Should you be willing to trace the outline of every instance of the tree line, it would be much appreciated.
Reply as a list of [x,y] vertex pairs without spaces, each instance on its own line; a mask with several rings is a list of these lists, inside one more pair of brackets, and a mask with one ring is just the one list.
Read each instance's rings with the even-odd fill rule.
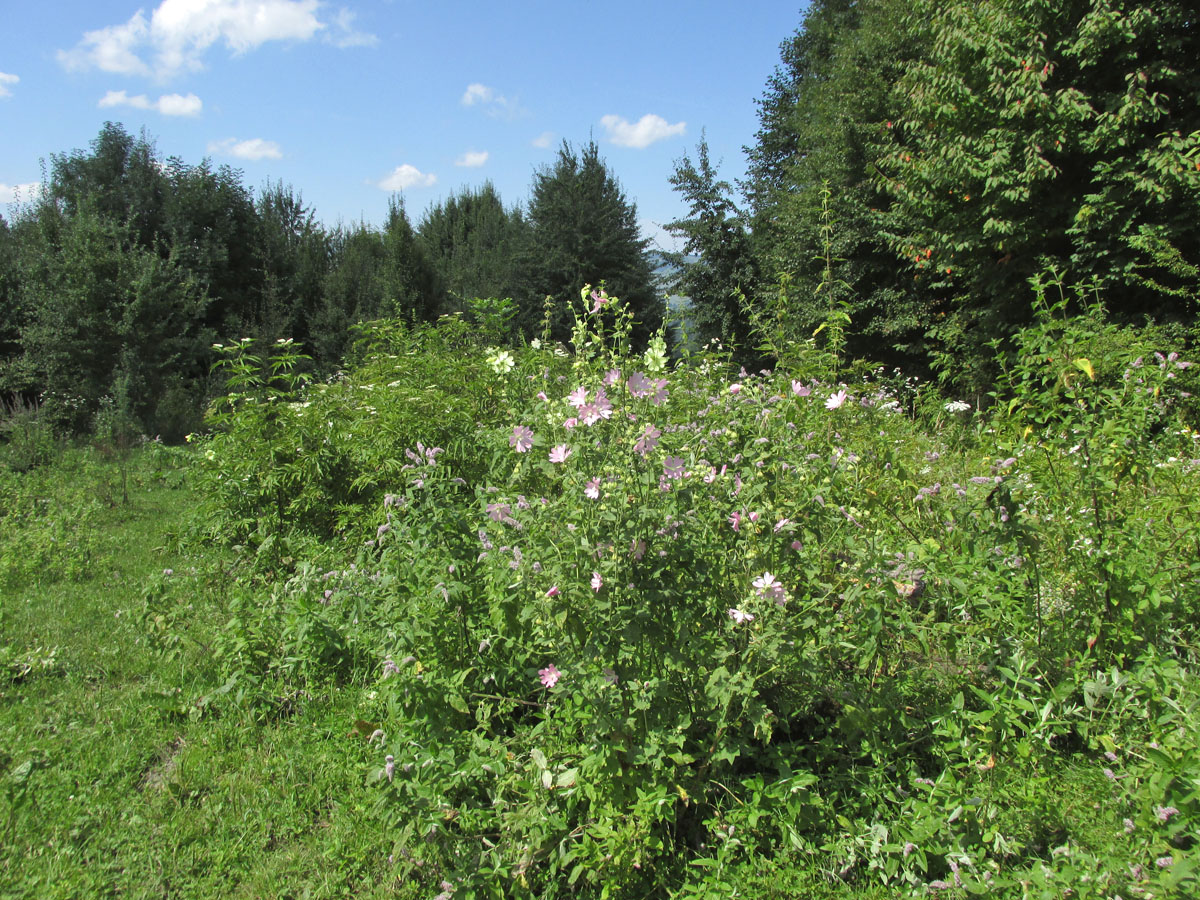
[[704,143],[677,164],[672,180],[690,212],[670,227],[701,262],[682,270],[677,290],[691,297],[701,335],[753,348],[764,333],[780,334],[775,353],[833,321],[849,355],[940,376],[949,386],[983,394],[992,382],[996,352],[1030,318],[1030,278],[1055,270],[1070,284],[1090,284],[1115,319],[1174,323],[1182,333],[1194,327],[1200,288],[1200,57],[1195,4],[1183,0],[956,0],[812,0],[758,103],[759,129],[748,151],[748,175],[736,187],[721,179]]
[[508,299],[498,341],[547,328],[556,339],[568,335],[567,304],[588,283],[606,282],[609,290],[633,303],[643,338],[661,325],[662,315],[635,209],[592,142],[577,150],[564,142],[554,163],[535,174],[527,207],[505,205],[491,183],[462,191],[431,206],[414,226],[401,199],[392,197],[385,223],[323,226],[295,188],[275,182],[253,192],[236,169],[160,158],[151,140],[108,122],[87,150],[51,155],[41,194],[0,224],[0,391],[10,406],[34,403],[58,431],[80,433],[93,429],[98,412],[117,416],[129,427],[175,441],[197,426],[205,403],[221,386],[210,381],[213,343],[247,336],[268,343],[287,336],[299,342],[320,374],[335,370],[353,340],[353,324],[385,316],[420,322],[469,309],[473,297]]
[[[812,0],[758,101],[759,129],[746,149],[749,171],[736,185],[722,179],[704,140],[669,175],[688,212],[667,227],[683,241],[672,289],[690,299],[689,330],[701,343],[717,339],[741,361],[796,361],[816,342],[835,355],[939,376],[947,387],[982,399],[994,381],[997,355],[1030,317],[1030,279],[1049,271],[1092,289],[1118,321],[1167,323],[1194,340],[1200,277],[1200,62],[1195,9],[1187,0]],[[600,283],[633,305],[643,339],[663,322],[647,242],[638,232],[635,208],[591,142],[577,149],[564,142],[554,162],[535,173],[526,204],[507,206],[490,184],[466,189],[428,208],[414,225],[401,200],[393,199],[384,225],[321,225],[298,191],[277,182],[252,192],[235,169],[160,158],[150,140],[109,123],[87,149],[51,156],[41,195],[0,227],[0,398],[39,400],[42,412],[60,431],[86,432],[101,411],[115,412],[145,432],[175,439],[195,426],[206,400],[222,387],[209,382],[212,343],[233,337],[295,338],[320,372],[333,371],[351,344],[354,323],[387,315],[417,322],[471,309],[473,298],[494,298],[491,339],[568,334],[570,301],[586,283]]]

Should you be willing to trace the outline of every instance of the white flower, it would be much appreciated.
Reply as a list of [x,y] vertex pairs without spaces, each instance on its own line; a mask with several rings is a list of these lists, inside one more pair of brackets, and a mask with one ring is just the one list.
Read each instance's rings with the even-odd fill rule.
[[829,410],[834,410],[842,407],[848,398],[847,392],[843,389],[830,396],[825,403],[825,407]]
[[509,352],[494,347],[488,354],[488,365],[499,375],[504,375],[511,371],[515,365],[515,361]]
[[728,610],[728,614],[735,624],[739,625],[748,622],[753,621],[755,617],[753,614],[747,613],[737,609],[732,608]]
[[971,404],[960,400],[953,400],[947,402],[944,407],[947,412],[954,413],[965,412],[971,410]]

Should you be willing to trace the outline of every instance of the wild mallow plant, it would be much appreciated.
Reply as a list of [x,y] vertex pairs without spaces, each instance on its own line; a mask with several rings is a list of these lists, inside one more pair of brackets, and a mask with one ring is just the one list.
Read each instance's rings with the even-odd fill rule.
[[[464,348],[472,373],[410,363],[437,397],[442,379],[466,377],[478,427],[444,441],[434,422],[396,440],[387,474],[350,468],[347,482],[382,491],[368,525],[349,526],[276,583],[248,589],[225,645],[233,675],[293,683],[338,676],[377,679],[373,741],[390,857],[399,878],[446,897],[651,896],[722,878],[757,858],[818,868],[831,880],[864,880],[925,892],[1019,893],[1033,883],[1047,896],[1101,896],[1191,885],[1196,764],[1193,756],[1149,754],[1149,725],[1114,702],[1098,710],[1108,672],[1150,685],[1166,665],[1190,698],[1197,568],[1175,561],[1197,545],[1196,440],[1177,417],[1186,368],[1168,354],[1124,360],[1129,341],[1120,333],[1082,353],[1081,324],[1043,319],[1022,337],[994,418],[928,401],[940,422],[973,416],[976,442],[927,432],[892,392],[866,380],[848,384],[785,372],[738,372],[714,356],[672,366],[661,334],[640,354],[629,347],[630,315],[618,298],[586,289],[570,347]],[[343,406],[344,430],[376,448],[349,459],[375,459],[387,440],[371,436],[413,388],[380,380],[396,359],[368,351],[344,380],[374,384],[371,408]],[[1117,829],[1106,839],[1129,857],[1113,859],[1088,843],[1095,802]],[[1090,772],[1073,790],[1088,809],[1081,817],[1058,800],[1063,773]],[[1096,755],[1128,748],[1128,766],[1114,781],[1095,773]],[[1183,730],[1159,724],[1155,741],[1178,750]],[[316,421],[333,415],[327,391],[310,395]],[[216,476],[234,474],[213,445]],[[1151,834],[1155,808],[1176,810]],[[1195,708],[1156,699],[1188,720]]]

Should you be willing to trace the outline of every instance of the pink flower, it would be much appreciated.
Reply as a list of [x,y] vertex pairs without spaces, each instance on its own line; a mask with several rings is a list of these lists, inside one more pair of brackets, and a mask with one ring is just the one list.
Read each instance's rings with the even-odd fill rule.
[[649,394],[653,388],[653,382],[645,376],[645,374],[639,371],[634,371],[627,381],[627,386],[632,396],[636,398],[640,398]]
[[594,592],[599,592],[603,584],[602,578],[599,572],[593,571],[590,584]]
[[825,407],[829,410],[834,410],[842,407],[848,398],[847,392],[843,389],[831,395],[825,402]]
[[545,402],[549,399],[543,391],[539,391],[536,396],[540,401]]
[[590,479],[586,482],[584,492],[586,497],[593,500],[598,500],[600,495],[600,480],[598,477]]
[[739,531],[740,524],[742,516],[740,512],[735,511],[728,519],[732,527],[735,532]]
[[791,389],[796,396],[803,397],[808,397],[811,393],[811,388],[796,379],[791,382]]
[[568,457],[573,453],[567,444],[560,444],[553,447],[549,454],[549,462],[559,464],[565,462]]
[[684,473],[684,460],[679,457],[667,456],[664,461],[663,468],[664,477],[671,479],[679,479],[683,477]]
[[735,383],[730,385],[729,390],[730,394],[736,395],[740,393],[742,386],[740,383]]
[[560,591],[559,587],[556,585],[550,588],[546,593],[546,597],[553,598],[559,595]]
[[570,430],[578,425],[578,419],[575,417],[571,417],[564,421],[563,426],[565,429]]
[[526,452],[532,447],[533,439],[533,431],[526,426],[522,425],[518,425],[513,427],[513,432],[509,439],[510,446],[520,453]]
[[640,561],[646,553],[647,548],[646,541],[639,539],[634,539],[631,543],[631,554],[635,561]]
[[587,402],[587,392],[585,388],[579,387],[568,395],[568,403],[577,410],[581,409]]
[[738,625],[753,621],[755,617],[753,614],[747,613],[731,607],[728,611],[729,617]]
[[662,433],[651,424],[646,424],[644,431],[634,446],[635,451],[644,457],[657,446],[658,440]]
[[654,406],[658,406],[665,402],[668,396],[667,388],[668,384],[667,379],[657,379],[654,383],[654,393],[650,398],[651,402]]
[[611,386],[619,381],[621,377],[621,372],[617,369],[609,369],[606,373],[601,382],[606,386]]
[[562,673],[557,669],[555,665],[551,664],[545,668],[539,670],[540,681],[543,686],[547,688],[553,688],[560,678]]

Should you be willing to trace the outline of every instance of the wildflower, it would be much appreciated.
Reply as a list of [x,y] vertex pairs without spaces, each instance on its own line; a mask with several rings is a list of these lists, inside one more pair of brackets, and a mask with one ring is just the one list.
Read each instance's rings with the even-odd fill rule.
[[774,525],[773,530],[775,534],[779,532],[790,523],[790,519],[786,518],[782,518]]
[[755,617],[753,614],[747,613],[737,609],[731,608],[728,611],[729,617],[738,625],[748,622],[753,621]]
[[382,523],[377,529],[377,540],[382,538],[386,534],[390,531],[390,525],[386,523]]
[[599,499],[600,478],[599,477],[588,480],[585,484],[584,492],[586,497],[593,500]]
[[764,572],[761,576],[755,579],[752,584],[761,598],[774,600],[777,604],[782,606],[786,601],[786,593],[782,584],[778,582],[770,572]]
[[848,398],[847,392],[843,389],[831,395],[826,401],[825,404],[826,409],[830,410],[834,410],[842,407]]
[[590,312],[595,313],[600,311],[604,305],[608,303],[610,299],[606,293],[602,290],[598,292],[594,291],[591,292],[590,297],[595,302]]
[[735,396],[741,392],[742,386],[740,383],[735,383],[730,385],[729,390],[730,393]]
[[665,369],[666,359],[666,346],[664,337],[660,334],[655,336],[649,341],[649,346],[643,357],[648,370],[653,373],[660,373]]
[[384,661],[383,670],[385,676],[392,674],[398,674],[400,670],[398,666],[391,657],[387,657]]
[[1154,811],[1157,818],[1163,822],[1167,822],[1171,817],[1179,814],[1179,810],[1174,807],[1168,807],[1156,806]]
[[585,388],[579,387],[568,395],[568,403],[578,410],[587,404],[587,392]]
[[510,446],[520,453],[526,452],[532,447],[533,441],[533,433],[531,429],[523,425],[514,426],[512,434],[509,439]]
[[539,670],[540,681],[543,686],[547,688],[553,688],[560,678],[562,673],[558,670],[554,664],[551,664],[545,668]]
[[653,390],[653,382],[649,379],[640,371],[634,371],[627,381],[627,387],[633,397],[640,398],[648,395]]
[[654,383],[654,393],[649,397],[653,406],[660,406],[668,397],[667,389],[668,383],[666,379],[657,379]]
[[497,349],[489,351],[488,360],[489,365],[497,375],[504,375],[511,371],[515,365],[515,361],[509,352]]
[[793,394],[799,397],[808,397],[811,393],[811,388],[796,379],[791,382],[791,387]]
[[903,856],[907,857],[917,848],[915,844],[911,842],[906,842],[903,848]]
[[640,539],[634,539],[631,543],[631,555],[635,561],[640,561],[646,553],[647,545],[645,541]]
[[560,591],[559,587],[556,585],[550,588],[546,593],[547,598],[553,598],[559,595]]
[[611,386],[620,381],[621,375],[620,371],[614,368],[607,371],[602,380],[602,384],[607,387]]
[[969,411],[972,408],[970,403],[958,400],[947,401],[944,407],[947,412],[953,413],[957,413]]
[[684,475],[684,460],[679,457],[668,456],[664,461],[663,468],[664,477],[671,479],[681,479]]
[[395,768],[394,755],[388,754],[385,758],[385,773],[390,783],[393,780]]
[[736,511],[730,515],[728,520],[735,532],[739,531],[742,516],[740,512]]
[[635,451],[644,457],[657,446],[658,439],[661,435],[660,430],[656,428],[651,424],[647,424],[644,429],[643,433],[637,441],[634,446]]
[[593,571],[590,584],[594,592],[599,592],[603,584],[602,578],[599,572]]
[[565,462],[568,457],[572,454],[572,450],[565,444],[558,444],[549,452],[549,462],[559,464]]
[[1155,859],[1155,865],[1159,868],[1168,868],[1173,865],[1173,857],[1168,855]]

